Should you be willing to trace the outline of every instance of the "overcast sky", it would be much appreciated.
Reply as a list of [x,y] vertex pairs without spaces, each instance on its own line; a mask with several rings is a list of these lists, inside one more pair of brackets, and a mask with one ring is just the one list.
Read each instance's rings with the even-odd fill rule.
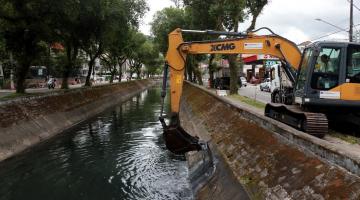
[[[257,28],[265,26],[270,27],[274,32],[291,40],[296,43],[300,43],[309,40],[313,40],[322,36],[338,31],[339,29],[320,21],[314,20],[317,18],[324,20],[344,29],[348,29],[349,25],[349,15],[350,5],[347,0],[270,0],[270,2],[264,9],[262,13],[259,17],[256,26]],[[169,6],[173,6],[173,3],[169,0],[147,0],[150,10],[145,17],[143,24],[140,28],[142,32],[148,35],[150,34],[150,26],[148,25],[152,20],[153,14],[157,11]],[[343,40],[348,40],[348,32],[341,32],[327,37],[321,38],[320,40],[332,39]],[[360,24],[360,11],[354,7],[354,25]],[[240,25],[240,30],[244,30],[249,26],[249,22],[246,21]],[[355,5],[360,8],[360,0],[354,0]],[[355,27],[355,31],[360,29],[360,25]]]

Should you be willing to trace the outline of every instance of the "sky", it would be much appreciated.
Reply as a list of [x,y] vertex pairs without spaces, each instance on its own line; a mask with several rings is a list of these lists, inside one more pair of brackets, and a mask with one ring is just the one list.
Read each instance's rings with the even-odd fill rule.
[[[319,38],[322,36],[339,31],[339,29],[323,22],[314,20],[318,18],[344,29],[348,29],[350,14],[349,15],[350,5],[347,0],[270,0],[270,2],[264,9],[262,13],[258,18],[256,25],[256,28],[263,27],[265,26],[270,28],[276,33],[293,41],[298,44],[302,42],[310,40],[313,41],[318,38],[318,40],[342,40],[344,41],[348,39],[348,33],[344,31],[332,35],[327,37]],[[144,21],[140,28],[143,33],[150,35],[150,26],[149,24],[152,20],[154,13],[166,7],[174,6],[170,0],[147,0],[150,10],[144,18]],[[360,24],[360,10],[354,8],[354,25]],[[247,20],[240,24],[240,31],[245,30],[250,25],[249,20]],[[354,4],[360,9],[360,0],[354,0]],[[354,30],[360,30],[360,25],[359,25],[354,28]]]

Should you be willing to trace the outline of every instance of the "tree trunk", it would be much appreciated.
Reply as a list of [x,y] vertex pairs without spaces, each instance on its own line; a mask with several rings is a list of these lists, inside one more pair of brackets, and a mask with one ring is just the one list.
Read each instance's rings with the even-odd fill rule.
[[71,71],[76,59],[78,52],[78,48],[77,46],[73,44],[68,42],[66,46],[67,64],[66,62],[65,68],[63,72],[63,78],[61,88],[64,89],[69,89],[68,82],[68,78],[70,75]]
[[117,71],[116,69],[116,65],[115,65],[113,66],[112,66],[111,70],[111,74],[109,82],[112,83],[113,83],[114,77]]
[[193,63],[191,64],[193,64],[194,74],[197,80],[199,85],[203,85],[202,76],[201,71],[198,65],[198,61],[197,63],[196,59],[193,59]]
[[99,42],[98,46],[97,47],[92,46],[88,49],[87,53],[90,57],[90,60],[88,64],[90,66],[88,66],[89,68],[85,83],[85,86],[91,86],[91,84],[90,80],[91,74],[94,69],[95,60],[101,55],[103,49],[102,48],[102,42]]
[[237,94],[238,92],[238,87],[237,83],[238,77],[238,68],[236,60],[237,56],[237,54],[232,54],[228,56],[230,72],[230,95],[233,94]]
[[250,26],[248,27],[247,31],[250,31],[255,29],[256,21],[257,21],[257,17],[258,17],[260,13],[255,13],[257,14],[253,15]]
[[62,85],[61,84],[61,89],[69,89],[68,82],[68,78],[71,72],[72,65],[73,64],[70,63],[66,64],[63,74]]
[[34,59],[36,55],[35,51],[34,53],[34,47],[35,49],[36,45],[34,45],[34,38],[30,37],[28,37],[24,42],[24,48],[22,53],[20,57],[18,58],[19,62],[19,66],[16,67],[16,82],[17,84],[16,89],[16,93],[25,93],[26,86],[25,84],[26,76],[30,68],[31,64],[31,63]]
[[122,76],[123,75],[122,72],[122,65],[120,65],[119,68],[119,81],[117,82],[121,82]]
[[16,79],[17,77],[16,84],[16,93],[25,93],[26,86],[25,84],[26,76],[30,67],[31,64],[28,62],[23,62],[25,63],[21,63],[20,67],[17,70]]
[[119,81],[120,83],[123,75],[123,72],[122,67],[125,62],[126,62],[126,58],[122,57],[124,58],[118,58],[117,60],[119,67]]
[[[237,59],[237,54],[230,54],[228,57],[230,72],[230,95],[239,93],[238,92],[238,84],[237,86],[238,80],[238,67],[236,57]],[[238,16],[235,16],[234,20],[235,24],[234,29],[235,32],[238,32]]]
[[210,67],[208,67],[209,71],[209,83],[210,88],[213,88],[214,86],[214,76],[215,68],[214,70],[215,66],[213,65],[213,61],[215,57],[215,55],[213,54],[210,55],[208,66]]
[[141,79],[141,68],[137,68],[137,79]]
[[91,58],[89,62],[88,63],[88,72],[86,77],[85,86],[91,86],[91,82],[90,81],[91,75],[94,69],[93,69],[94,67],[95,59]]

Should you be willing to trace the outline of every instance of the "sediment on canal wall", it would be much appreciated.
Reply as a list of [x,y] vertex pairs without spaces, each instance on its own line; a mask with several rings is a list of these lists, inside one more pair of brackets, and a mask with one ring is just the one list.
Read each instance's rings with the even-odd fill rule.
[[10,157],[36,144],[61,132],[109,108],[126,100],[147,88],[154,85],[156,82],[152,80],[139,80],[127,82],[86,88],[73,89],[66,91],[60,91],[33,97],[26,97],[0,103],[0,161]]
[[[190,133],[198,136],[203,140],[208,141],[215,161],[214,173],[209,170],[197,170],[203,168],[204,158],[203,152],[191,153],[187,155],[190,168],[190,177],[197,177],[202,180],[201,187],[195,187],[196,199],[247,199],[241,197],[244,189],[250,199],[360,199],[360,180],[358,172],[358,158],[339,150],[323,141],[258,114],[247,107],[238,106],[199,87],[186,83],[184,87],[180,116],[183,127]],[[199,185],[199,181],[189,178],[193,184]],[[205,175],[193,174],[191,173],[203,171]],[[208,173],[214,174],[211,178]]]

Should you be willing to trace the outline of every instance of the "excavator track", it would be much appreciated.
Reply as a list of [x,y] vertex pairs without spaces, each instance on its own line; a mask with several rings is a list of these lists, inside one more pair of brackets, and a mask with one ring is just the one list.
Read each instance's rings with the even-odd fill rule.
[[286,124],[291,126],[297,129],[320,138],[324,137],[324,135],[328,133],[328,120],[325,114],[319,113],[308,112],[301,110],[298,106],[294,105],[288,105],[273,103],[268,103],[265,108],[265,116],[269,117]]

